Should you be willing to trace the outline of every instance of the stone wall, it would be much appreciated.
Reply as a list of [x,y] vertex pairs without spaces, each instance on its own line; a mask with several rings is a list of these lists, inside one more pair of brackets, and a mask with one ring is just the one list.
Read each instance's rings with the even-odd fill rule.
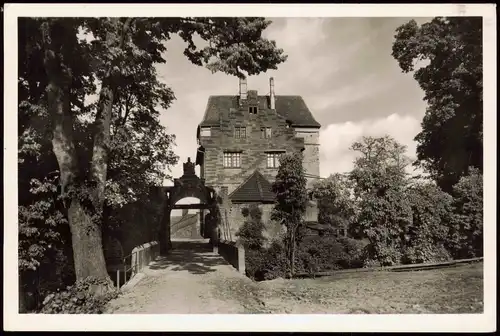
[[[279,235],[282,229],[280,225],[274,221],[270,219],[271,214],[274,204],[260,204],[259,206],[262,211],[262,219],[265,229],[263,233],[265,238],[269,240],[273,239]],[[243,216],[242,211],[245,208],[249,208],[251,204],[232,204],[228,213],[228,219],[231,230],[231,240],[235,241],[237,240],[236,233],[243,224],[247,218]]]
[[180,238],[190,238],[197,239],[202,238],[200,234],[200,217],[198,213],[194,214],[190,214],[179,216],[171,216],[171,239]]
[[[303,164],[305,172],[308,174],[316,176],[320,176],[319,153],[319,130],[314,128],[296,128],[296,136],[304,139],[304,146],[305,148],[303,154]],[[311,188],[316,179],[312,178],[307,178],[307,187]]]
[[132,268],[132,274],[136,274],[141,272],[146,266],[148,266],[150,262],[155,260],[159,255],[159,245],[157,241],[153,241],[135,247],[132,251],[131,259],[130,261],[130,265],[126,265]]
[[[150,199],[146,202],[136,202],[125,205],[120,211],[122,211],[120,229],[112,235],[120,241],[123,251],[124,256],[129,255],[135,247],[158,239],[159,229],[159,225],[163,214],[165,198],[163,187],[153,187],[150,192]],[[103,242],[106,246],[109,243]]]
[[234,242],[226,241],[220,241],[216,249],[219,255],[221,255],[224,259],[241,273],[245,275],[245,249],[241,245]]

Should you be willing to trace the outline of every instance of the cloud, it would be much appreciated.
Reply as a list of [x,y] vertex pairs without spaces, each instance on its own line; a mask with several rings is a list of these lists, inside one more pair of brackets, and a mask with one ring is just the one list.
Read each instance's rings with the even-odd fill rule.
[[402,116],[395,114],[383,118],[370,120],[370,119],[358,122],[347,122],[335,124],[331,124],[320,132],[320,171],[322,176],[327,176],[333,173],[341,173],[350,171],[353,167],[353,162],[356,156],[354,152],[348,149],[354,142],[360,140],[362,136],[379,136],[390,135],[402,144],[407,146],[407,154],[414,159],[416,155],[416,143],[413,139],[420,130],[420,120],[410,116]]
[[[413,149],[412,139],[419,131],[419,121],[424,116],[426,104],[423,100],[423,92],[410,74],[403,74],[390,53],[396,28],[412,18],[274,18],[272,24],[263,32],[264,37],[275,40],[278,47],[283,48],[289,59],[274,70],[248,78],[248,88],[258,90],[259,94],[267,94],[269,90],[269,77],[274,77],[276,95],[301,95],[317,120],[322,124],[321,162],[322,174],[349,169],[351,160],[347,149],[356,137],[377,131],[399,137]],[[209,70],[192,64],[183,54],[185,43],[176,35],[167,44],[166,64],[158,65],[158,71],[161,79],[172,88],[177,98],[169,109],[161,113],[161,123],[177,136],[175,152],[180,156],[179,164],[172,168],[174,177],[182,176],[182,164],[189,156],[193,161],[197,152],[196,128],[202,119],[209,95],[236,95],[238,91],[238,79],[221,73],[212,74]],[[396,134],[406,127],[409,133]]]

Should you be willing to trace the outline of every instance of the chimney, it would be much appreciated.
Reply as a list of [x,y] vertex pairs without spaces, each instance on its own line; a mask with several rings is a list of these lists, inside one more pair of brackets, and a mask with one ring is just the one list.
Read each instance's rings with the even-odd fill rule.
[[270,109],[275,110],[275,100],[274,83],[274,79],[272,76],[270,79]]
[[239,82],[239,87],[240,93],[239,91],[240,97],[240,101],[242,101],[247,99],[247,80],[245,79],[241,79],[240,77]]

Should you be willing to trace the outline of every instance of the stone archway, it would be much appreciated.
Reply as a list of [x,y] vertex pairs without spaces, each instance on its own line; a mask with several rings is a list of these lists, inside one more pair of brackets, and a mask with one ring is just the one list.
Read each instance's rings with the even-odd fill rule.
[[[159,235],[160,253],[165,254],[172,248],[171,238],[170,222],[171,216],[171,211],[175,209],[208,209],[212,213],[216,213],[218,205],[216,198],[216,193],[214,189],[205,185],[204,179],[200,179],[195,173],[195,165],[190,158],[183,164],[183,175],[179,178],[174,180],[174,186],[164,188],[165,196],[165,200],[163,217],[160,226]],[[212,225],[206,226],[203,220],[200,224],[201,235],[206,238],[211,238],[214,244],[217,240],[217,222],[210,221]],[[175,204],[180,200],[187,197],[194,197],[200,200],[200,204]]]

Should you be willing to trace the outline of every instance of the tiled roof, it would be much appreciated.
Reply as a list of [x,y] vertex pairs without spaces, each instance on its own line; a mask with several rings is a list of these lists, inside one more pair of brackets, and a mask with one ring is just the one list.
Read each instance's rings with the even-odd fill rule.
[[273,193],[271,188],[271,184],[257,169],[254,173],[229,195],[230,201],[239,202],[273,202],[275,198],[275,194]]
[[[276,98],[275,105],[277,113],[292,123],[292,126],[311,127],[319,127],[321,126],[314,118],[301,96],[285,96],[277,95]],[[220,113],[224,111],[229,111],[239,107],[239,96],[210,96],[206,108],[203,120],[200,124],[200,126],[214,126],[219,124]],[[259,104],[260,107],[265,108],[268,106],[269,100],[269,96],[258,96]]]

